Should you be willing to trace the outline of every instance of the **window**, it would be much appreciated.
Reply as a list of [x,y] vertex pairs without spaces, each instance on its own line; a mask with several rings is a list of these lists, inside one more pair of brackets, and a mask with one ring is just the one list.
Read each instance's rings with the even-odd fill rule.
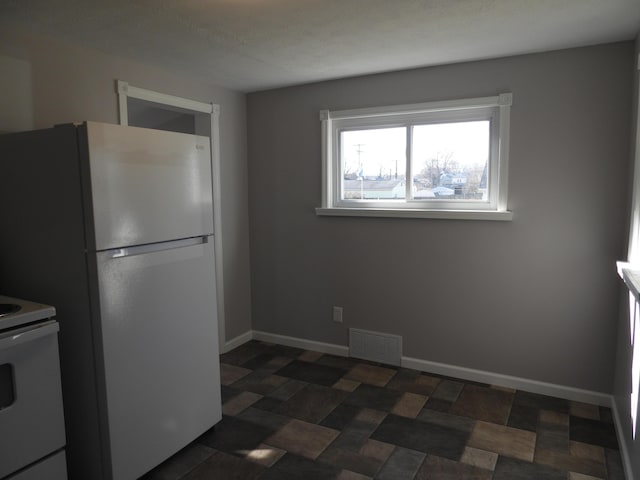
[[513,214],[507,210],[507,177],[509,118],[512,95],[508,93],[499,96],[378,108],[337,111],[324,110],[320,114],[323,138],[323,205],[315,211],[320,215],[391,216],[412,217],[510,220]]

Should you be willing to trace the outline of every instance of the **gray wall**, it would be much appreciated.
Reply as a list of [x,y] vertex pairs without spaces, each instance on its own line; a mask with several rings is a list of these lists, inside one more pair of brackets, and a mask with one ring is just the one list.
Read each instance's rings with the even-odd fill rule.
[[[117,78],[135,86],[206,102],[214,102],[221,106],[220,126],[221,148],[222,220],[225,282],[226,336],[232,338],[251,329],[249,264],[248,213],[246,145],[246,112],[245,95],[209,84],[203,79],[131,61],[49,38],[30,36],[3,26],[0,36],[0,54],[31,63],[32,105],[26,101],[21,103],[25,109],[32,109],[31,115],[26,114],[19,117],[33,118],[33,127],[41,128],[67,122],[87,120],[118,123],[118,105],[115,84]],[[13,72],[3,71],[2,76],[10,76]],[[14,129],[23,129],[22,124]]]
[[[632,388],[631,376],[632,370],[632,359],[633,351],[629,328],[630,312],[628,300],[628,291],[619,281],[621,294],[618,330],[617,356],[615,370],[614,400],[619,420],[619,427],[618,436],[622,439],[623,447],[627,451],[629,461],[627,475],[629,479],[640,478],[640,439],[633,440],[632,429],[630,399]],[[633,110],[631,119],[633,132],[631,144],[632,150],[630,157],[635,160],[636,166],[640,160],[640,152],[636,149],[640,141],[638,134],[638,102],[640,95],[640,64],[636,63],[634,78],[634,95],[631,103]],[[640,57],[640,35],[637,36],[635,50],[635,60]],[[629,173],[633,172],[633,168],[629,168]],[[636,341],[636,348],[640,348]]]
[[[623,255],[626,235],[633,43],[623,43],[376,75],[248,94],[248,134],[253,328],[266,332],[346,345],[348,326],[403,335],[406,356],[602,392],[612,392],[619,286],[614,263]],[[513,91],[509,201],[515,219],[511,222],[317,217],[314,212],[321,199],[320,111],[491,95]],[[344,325],[331,322],[331,305],[344,306]]]

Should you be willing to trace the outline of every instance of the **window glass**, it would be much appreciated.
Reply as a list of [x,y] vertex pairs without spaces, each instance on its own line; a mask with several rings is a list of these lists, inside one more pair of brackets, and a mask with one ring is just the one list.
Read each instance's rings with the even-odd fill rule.
[[488,193],[487,179],[489,155],[490,121],[481,121],[418,125],[413,127],[412,146],[413,198],[418,199],[477,200],[486,201]]
[[354,200],[359,199],[373,200],[404,199],[406,192],[406,128],[388,128],[342,131],[340,136],[342,172],[342,199]]

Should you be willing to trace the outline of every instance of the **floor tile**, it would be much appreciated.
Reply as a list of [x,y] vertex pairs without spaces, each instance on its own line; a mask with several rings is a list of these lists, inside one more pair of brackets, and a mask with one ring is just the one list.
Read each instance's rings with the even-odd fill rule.
[[579,402],[571,401],[570,404],[570,414],[573,416],[591,419],[596,420],[600,420],[600,409],[598,406]]
[[498,454],[493,452],[477,449],[470,447],[466,447],[461,458],[461,462],[480,468],[493,471],[497,462]]
[[245,456],[246,459],[255,463],[268,467],[270,467],[277,462],[280,458],[286,454],[286,451],[266,444],[261,444],[254,449],[247,452]]
[[221,363],[236,365],[240,365],[261,354],[268,350],[269,346],[260,342],[250,341],[234,349],[227,353],[221,355],[220,358]]
[[569,401],[564,399],[557,398],[528,392],[517,391],[514,397],[514,406],[516,405],[534,408],[540,410],[549,410],[564,413],[569,413]]
[[300,348],[274,344],[270,347],[269,352],[276,356],[282,356],[294,359],[301,355],[305,350]]
[[416,418],[422,409],[428,399],[426,396],[412,393],[406,391],[394,406],[391,412],[397,415],[412,418]]
[[287,400],[299,391],[309,384],[298,380],[289,379],[278,387],[267,394],[267,396],[281,400]]
[[611,409],[606,407],[601,406],[599,407],[600,421],[601,421],[609,423],[614,423],[613,414]]
[[413,393],[421,394],[428,396],[432,395],[437,388],[441,382],[441,379],[436,377],[424,374],[420,374],[415,380],[412,384],[408,385],[407,391]]
[[252,405],[252,407],[262,410],[274,412],[278,409],[283,400],[273,397],[268,394],[262,398]]
[[539,410],[533,407],[513,404],[511,408],[510,415],[506,426],[534,432],[536,431],[538,422]]
[[308,351],[305,351],[297,357],[298,360],[312,363],[316,361],[323,356],[323,354],[319,352],[312,351],[306,350]]
[[517,459],[503,456],[499,456],[492,480],[567,480],[567,472],[560,470],[551,467]]
[[569,472],[568,480],[605,480],[602,478],[600,478],[586,475],[578,473],[573,472]]
[[422,421],[470,433],[475,425],[475,420],[467,417],[463,417],[424,408],[418,416],[417,418]]
[[253,449],[262,443],[265,439],[273,434],[274,430],[264,426],[245,421],[236,417],[224,416],[222,420],[214,427],[197,439],[197,442],[223,452],[242,455],[242,452]]
[[197,443],[192,443],[177,453],[162,464],[161,468],[157,468],[140,478],[140,480],[177,480],[187,474],[198,466],[216,452],[214,449]]
[[[266,366],[276,357],[273,353],[261,353],[253,357],[247,361],[242,364],[242,367],[246,369],[255,370],[261,369],[261,368]],[[267,370],[271,370],[268,367]],[[276,370],[273,367],[272,370]]]
[[360,448],[359,453],[365,456],[377,459],[384,463],[389,457],[395,448],[395,446],[391,444],[371,439],[367,439],[362,447]]
[[546,450],[537,448],[535,453],[534,460],[535,463],[549,466],[562,470],[571,471],[601,478],[606,477],[606,469],[604,464],[595,460],[582,458],[565,453]]
[[252,392],[243,391],[242,393],[225,403],[222,410],[224,415],[234,416],[240,413],[247,408],[262,398],[263,396]]
[[259,480],[335,480],[341,472],[339,468],[319,462],[313,461],[295,454],[287,453],[261,476]]
[[275,355],[267,364],[266,367],[273,368],[280,368],[292,362],[293,358],[288,357],[279,355]]
[[415,477],[415,480],[457,480],[461,479],[470,480],[492,480],[492,473],[491,471],[463,463],[439,457],[429,454]]
[[360,411],[360,407],[350,405],[346,405],[344,404],[339,405],[326,417],[320,422],[321,425],[338,430],[344,429],[347,425],[353,421]]
[[221,381],[221,385],[230,385],[238,380],[243,377],[251,373],[252,371],[248,369],[234,365],[220,363]]
[[534,433],[509,427],[483,422],[477,422],[473,430],[469,439],[468,446],[497,453],[506,456],[528,461],[533,461],[534,452],[536,437]]
[[448,401],[435,398],[429,398],[424,407],[426,409],[447,413],[452,409],[453,402]]
[[345,399],[344,403],[352,405],[384,411],[390,411],[394,406],[402,394],[398,391],[362,384]]
[[570,440],[602,446],[607,448],[618,449],[616,433],[613,425],[605,422],[578,417],[570,416]]
[[355,416],[355,421],[370,425],[374,428],[378,426],[384,419],[387,415],[387,413],[379,410],[364,408]]
[[217,452],[206,460],[184,477],[184,480],[209,480],[213,478],[223,478],[226,480],[253,480],[259,478],[261,474],[265,472],[266,468],[260,465],[254,463],[223,452]]
[[342,378],[336,382],[336,383],[331,387],[336,389],[345,391],[352,392],[360,385],[360,382],[355,381]]
[[550,424],[569,426],[569,415],[562,413],[553,411],[545,410],[539,410],[539,423]]
[[400,446],[409,449],[433,454],[458,461],[461,456],[468,438],[468,433],[458,430],[438,425],[421,422],[390,414],[385,419],[371,436],[373,439]]
[[362,422],[355,419],[343,429],[332,445],[336,448],[340,448],[358,451],[362,448],[376,429],[378,425],[370,423]]
[[344,377],[346,379],[380,387],[384,387],[396,373],[397,370],[360,363],[352,368]]
[[605,449],[599,446],[582,443],[580,442],[570,441],[569,450],[570,454],[578,458],[591,459],[603,464],[607,463],[606,462],[605,453]]
[[274,431],[278,430],[291,420],[290,418],[268,411],[252,407],[249,407],[238,415],[237,418],[247,422],[262,426]]
[[346,373],[343,369],[322,365],[318,363],[303,362],[298,360],[294,360],[289,364],[277,371],[278,375],[325,386],[330,386],[337,382]]
[[424,453],[417,451],[400,447],[397,447],[393,452],[376,478],[380,480],[413,480],[426,456]]
[[318,461],[347,470],[352,471],[367,476],[372,477],[376,475],[382,466],[384,462],[375,458],[365,456],[358,452],[349,449],[335,448],[330,446],[318,457]]
[[319,365],[322,365],[340,369],[344,371],[344,374],[360,362],[360,360],[354,358],[337,356],[328,354],[324,354],[323,356],[318,359],[315,363]]
[[554,424],[540,423],[536,432],[536,448],[541,449],[567,453],[569,452],[569,427],[564,425]]
[[223,404],[240,394],[244,390],[237,389],[224,385],[221,384],[221,400]]
[[386,387],[401,391],[403,392],[408,391],[407,387],[414,384],[419,376],[420,376],[421,372],[413,369],[403,368],[402,367],[397,369],[396,374],[392,378],[387,384]]
[[490,388],[503,391],[509,393],[515,394],[516,390],[516,389],[511,388],[498,385],[490,385]]
[[471,385],[466,385],[451,408],[450,413],[475,419],[503,425],[507,423],[513,399],[514,394],[495,389],[479,387]]
[[624,468],[623,468],[621,456],[619,450],[605,449],[606,465],[608,473],[608,480],[625,480]]
[[293,419],[287,424],[275,433],[266,439],[264,443],[280,448],[292,453],[311,459],[316,459],[339,434],[341,432],[329,428]]
[[430,397],[434,399],[443,400],[449,402],[455,402],[458,398],[465,384],[449,380],[445,380],[440,382],[436,388],[432,393]]
[[257,370],[240,379],[232,384],[232,388],[244,390],[260,394],[265,395],[273,391],[287,381],[287,379],[281,376],[275,375],[268,371],[263,371]]
[[363,475],[347,470],[342,470],[338,476],[336,480],[371,480],[372,477],[370,477]]
[[322,420],[344,400],[348,393],[337,390],[332,388],[319,385],[308,384],[289,399],[281,403],[274,413],[280,414],[312,423],[317,423]]

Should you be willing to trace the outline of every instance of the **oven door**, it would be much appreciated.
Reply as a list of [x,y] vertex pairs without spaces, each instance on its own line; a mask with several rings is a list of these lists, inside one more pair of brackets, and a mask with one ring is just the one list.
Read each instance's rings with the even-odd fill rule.
[[59,329],[57,322],[52,320],[18,328],[0,332],[0,433],[0,479],[26,467],[63,448],[65,440],[57,335]]

